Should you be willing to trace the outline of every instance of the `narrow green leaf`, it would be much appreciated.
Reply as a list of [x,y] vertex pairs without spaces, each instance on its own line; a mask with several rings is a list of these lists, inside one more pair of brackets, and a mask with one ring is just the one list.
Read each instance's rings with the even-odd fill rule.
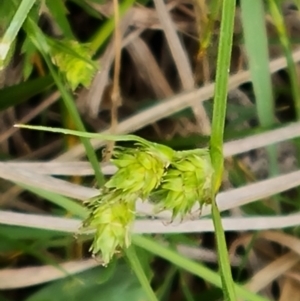
[[[275,124],[274,107],[274,99],[270,73],[269,69],[268,38],[265,23],[265,14],[262,0],[255,0],[251,1],[245,0],[241,0],[241,11],[245,45],[249,64],[250,72],[255,94],[256,104],[259,122],[262,127],[271,127]],[[270,163],[270,175],[278,175],[277,152],[276,146],[270,146],[267,150]],[[253,16],[255,16],[255,22],[253,22]]]
[[21,250],[25,253],[35,257],[41,261],[41,262],[52,265],[65,274],[65,276],[69,276],[69,273],[56,262],[52,257],[48,256],[45,255],[44,252],[39,252],[41,251],[37,249],[37,245],[36,243],[32,243],[28,244],[28,241],[24,242],[25,241],[16,240],[10,237],[9,233],[0,233],[0,241],[5,241],[5,243],[10,245],[16,249],[14,250]]
[[13,43],[29,12],[35,2],[35,0],[22,0],[9,26],[4,34],[4,35],[0,41],[0,70],[4,69],[8,63],[8,60],[9,52]]
[[121,135],[107,134],[91,133],[80,131],[71,130],[59,128],[41,126],[25,125],[18,124],[13,126],[20,128],[24,128],[34,130],[50,132],[59,133],[67,135],[73,135],[78,137],[100,139],[100,140],[117,141],[134,141],[139,142],[145,145],[151,145],[151,142],[148,141],[138,136],[134,135]]
[[[268,40],[265,23],[265,14],[262,0],[256,0],[250,1],[246,0],[242,0],[241,3],[242,23],[243,23],[244,38],[252,81],[256,99],[256,104],[260,125],[268,127],[273,125],[275,120],[274,115],[274,99],[272,91],[271,75],[269,69]],[[253,16],[255,16],[255,22],[253,22]]]
[[4,88],[0,90],[0,110],[4,110],[8,108],[22,103],[26,101],[32,97],[44,91],[49,88],[54,84],[53,80],[51,76],[47,75],[47,76],[36,78],[38,79],[29,80],[16,85]]
[[35,55],[36,55],[37,51],[36,47],[34,45],[28,37],[26,37],[24,43],[23,43],[21,51],[24,56],[23,63],[23,76],[24,80],[27,80],[30,76],[32,73],[34,65],[32,63],[33,60]]
[[145,292],[145,293],[148,297],[147,301],[158,301],[158,300],[154,292],[151,287],[148,279],[145,273],[138,257],[137,256],[134,246],[131,246],[127,249],[125,249],[126,256],[129,261],[131,267],[135,273],[139,281]]
[[18,185],[27,190],[53,203],[62,208],[63,208],[69,213],[81,218],[86,218],[88,215],[88,210],[80,204],[75,201],[61,195],[54,193],[50,191],[43,190],[36,187],[29,186],[17,183]]

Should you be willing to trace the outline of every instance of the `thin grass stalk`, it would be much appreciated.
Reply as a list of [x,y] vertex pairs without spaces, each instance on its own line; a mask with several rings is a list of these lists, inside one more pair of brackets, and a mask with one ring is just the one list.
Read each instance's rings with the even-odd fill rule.
[[223,139],[226,111],[228,76],[230,65],[232,46],[236,0],[223,0],[220,34],[220,39],[218,51],[217,68],[215,90],[212,125],[212,133],[210,141],[211,158],[215,173],[213,180],[213,191],[214,195],[212,199],[212,214],[218,251],[218,258],[222,282],[224,296],[226,300],[231,301],[237,300],[236,299],[234,284],[231,272],[231,268],[227,249],[225,235],[222,225],[220,213],[216,203],[215,196],[218,191],[222,181],[224,164],[223,151]]
[[127,249],[125,250],[126,256],[129,262],[131,267],[134,271],[136,275],[148,298],[147,300],[152,301],[158,301],[158,299],[153,291],[151,286],[142,266],[136,252],[134,244]]

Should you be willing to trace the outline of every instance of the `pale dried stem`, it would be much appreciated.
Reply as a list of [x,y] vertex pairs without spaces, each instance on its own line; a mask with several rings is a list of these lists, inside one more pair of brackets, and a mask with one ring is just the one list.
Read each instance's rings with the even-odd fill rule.
[[[96,118],[100,109],[103,98],[104,91],[106,87],[109,83],[109,74],[115,55],[115,40],[113,39],[108,45],[104,53],[99,60],[99,65],[101,66],[101,70],[96,74],[88,91],[84,89],[79,95],[77,102],[79,105],[84,107],[83,110],[87,109],[88,114],[93,118]],[[131,10],[125,14],[120,23],[120,27],[121,35],[123,38],[132,18],[133,11]],[[121,41],[121,47],[124,48],[130,43],[137,37],[139,36],[143,29],[138,29],[133,32],[126,37]]]
[[[172,55],[179,74],[180,79],[184,90],[192,90],[195,88],[195,84],[193,75],[190,63],[186,53],[181,42],[180,41],[174,24],[163,0],[154,0],[155,5],[158,16],[162,25],[162,27],[169,45],[170,50]],[[211,130],[210,121],[206,113],[202,103],[199,100],[199,103],[191,105],[193,111],[201,132],[203,134],[208,136]]]
[[[77,233],[81,226],[82,220],[76,219],[58,217],[43,215],[19,213],[0,210],[0,224],[23,227],[27,227],[39,229],[56,231],[68,233]],[[145,219],[139,219],[134,222],[132,233],[143,234],[190,233],[201,233],[214,232],[213,223],[211,219],[202,219],[179,222],[167,223],[161,220]],[[300,213],[284,216],[276,216],[272,217],[268,216],[252,217],[239,217],[241,218],[232,217],[222,218],[222,222],[224,231],[238,231],[257,231],[275,229],[282,229],[297,226],[299,222]],[[295,248],[290,248],[296,252]],[[93,230],[88,233],[93,233]]]
[[134,60],[136,67],[137,71],[153,89],[155,93],[157,98],[162,98],[169,97],[174,94],[172,89],[168,82],[157,63],[147,44],[140,38],[136,38],[134,41],[127,46],[127,49]]
[[254,292],[258,292],[270,284],[280,276],[284,274],[295,266],[300,260],[300,256],[293,252],[289,252],[270,263],[269,265],[261,270],[253,276],[249,282],[245,285],[250,291]]

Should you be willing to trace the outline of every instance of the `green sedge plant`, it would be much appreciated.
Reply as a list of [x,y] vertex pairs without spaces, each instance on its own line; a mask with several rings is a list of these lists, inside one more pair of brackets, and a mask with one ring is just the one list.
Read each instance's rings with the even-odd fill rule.
[[[173,219],[178,217],[182,218],[190,212],[197,202],[201,207],[205,204],[211,204],[219,257],[220,271],[225,299],[231,301],[236,300],[234,284],[232,278],[225,237],[215,198],[222,181],[223,167],[223,156],[222,151],[227,92],[228,71],[230,64],[235,6],[235,0],[223,0],[222,15],[218,56],[211,139],[209,148],[184,151],[176,151],[164,145],[153,143],[134,135],[113,135],[97,134],[40,126],[18,125],[18,127],[73,135],[86,139],[95,138],[113,141],[135,141],[135,146],[131,148],[116,147],[113,152],[112,162],[118,167],[118,171],[101,187],[98,196],[85,203],[90,213],[82,225],[82,231],[95,230],[95,235],[91,250],[94,255],[101,255],[104,264],[108,264],[116,253],[123,251],[130,257],[129,261],[138,263],[128,250],[131,242],[130,228],[135,218],[135,203],[137,199],[149,199],[154,201],[158,210],[171,210]],[[149,296],[152,301],[156,299],[150,291]],[[141,276],[141,283],[146,281]],[[147,285],[143,286],[148,289]]]
[[82,225],[82,232],[95,230],[96,234],[91,249],[94,255],[101,255],[102,260],[105,265],[109,263],[115,254],[130,245],[130,228],[135,218],[135,204],[138,199],[146,200],[147,199],[154,200],[158,210],[171,210],[173,218],[178,217],[182,218],[189,213],[198,201],[201,208],[205,204],[211,204],[213,195],[212,182],[214,171],[208,149],[201,149],[182,151],[176,151],[164,145],[151,142],[134,135],[116,135],[89,133],[65,129],[40,126],[16,125],[21,128],[60,133],[77,136],[83,138],[96,138],[108,141],[135,141],[134,147],[115,147],[111,161],[118,167],[118,171],[100,188],[99,196],[87,201],[86,205],[89,210],[89,215]]

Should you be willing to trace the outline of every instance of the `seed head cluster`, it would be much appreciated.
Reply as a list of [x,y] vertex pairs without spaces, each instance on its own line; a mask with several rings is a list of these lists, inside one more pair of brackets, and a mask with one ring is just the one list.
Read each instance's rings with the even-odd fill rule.
[[211,182],[213,171],[208,150],[204,149],[177,152],[166,146],[148,142],[147,145],[137,144],[135,148],[115,147],[112,161],[119,170],[108,180],[101,190],[99,196],[87,203],[90,213],[83,225],[84,230],[95,230],[95,235],[91,250],[94,255],[100,255],[104,264],[108,264],[115,254],[130,245],[130,228],[135,218],[135,203],[138,198],[144,200],[149,199],[157,200],[157,207],[161,210],[171,210],[173,218],[178,216],[182,218],[191,211],[192,207],[198,202],[200,206],[211,201],[212,195]]

